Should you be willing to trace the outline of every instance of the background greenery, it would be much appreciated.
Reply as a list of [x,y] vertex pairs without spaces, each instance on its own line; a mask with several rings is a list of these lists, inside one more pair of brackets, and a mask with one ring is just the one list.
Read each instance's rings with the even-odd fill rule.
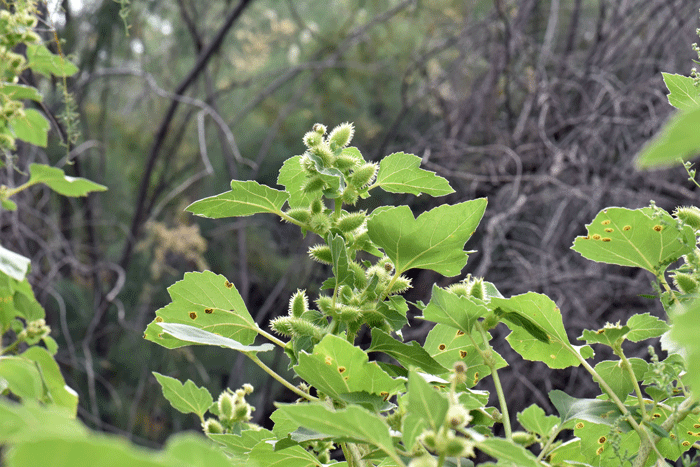
[[[279,398],[280,387],[237,358],[207,348],[157,349],[141,337],[155,310],[168,302],[167,288],[187,271],[208,268],[233,280],[257,322],[285,313],[290,294],[321,274],[305,256],[313,240],[265,217],[206,222],[182,212],[188,202],[226,190],[232,177],[274,185],[281,161],[304,150],[298,135],[315,123],[356,122],[356,142],[367,158],[375,160],[398,149],[423,158],[423,166],[449,179],[458,192],[445,200],[451,203],[488,195],[489,205],[482,226],[467,246],[476,250],[464,272],[488,277],[506,296],[531,290],[546,293],[559,304],[574,339],[582,328],[619,320],[641,309],[661,313],[652,302],[636,296],[649,291],[650,274],[587,262],[569,249],[572,240],[604,206],[642,207],[652,198],[665,209],[698,201],[696,191],[671,182],[684,176],[683,168],[642,174],[633,169],[633,156],[671,113],[659,71],[688,74],[699,5],[683,0],[461,1],[229,1],[157,0],[134,2],[128,5],[128,34],[121,16],[122,5],[111,0],[74,2],[39,4],[44,16],[38,31],[54,51],[53,27],[81,72],[68,80],[79,119],[60,119],[66,113],[60,83],[27,74],[21,79],[45,92],[45,112],[54,117],[48,150],[20,145],[13,163],[1,169],[0,184],[19,186],[30,162],[48,163],[108,186],[110,191],[78,200],[57,197],[44,190],[18,195],[18,212],[0,211],[0,233],[5,247],[33,259],[32,283],[56,338],[66,381],[80,393],[79,415],[91,426],[122,433],[143,444],[159,445],[169,433],[194,426],[198,419],[171,411],[150,371],[155,371],[208,387],[213,393],[251,381],[255,386],[255,422],[266,419],[266,402]],[[552,408],[545,393],[559,387],[572,396],[590,395],[583,381],[524,363],[503,370],[504,389],[511,399]],[[432,272],[415,273],[410,300],[428,300]],[[393,198],[422,210],[441,200]],[[67,151],[60,143],[66,135],[76,137]],[[419,338],[426,331],[416,326],[406,338]],[[520,358],[503,347],[511,362]],[[268,364],[284,365],[273,355]]]

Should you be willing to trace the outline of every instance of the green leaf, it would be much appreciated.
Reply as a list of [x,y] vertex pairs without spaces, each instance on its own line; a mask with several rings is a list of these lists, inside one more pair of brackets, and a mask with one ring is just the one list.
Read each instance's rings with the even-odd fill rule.
[[[0,245],[0,273],[3,273],[18,281],[23,281],[29,272],[31,260],[30,259],[6,249]],[[2,303],[1,298],[0,303]]]
[[534,433],[543,438],[549,437],[553,429],[559,425],[560,421],[558,417],[551,415],[546,415],[543,409],[536,404],[532,404],[528,408],[517,414],[517,418],[521,425],[529,432]]
[[[616,395],[620,399],[624,401],[627,395],[634,390],[634,384],[631,380],[629,373],[622,366],[621,360],[613,361],[608,360],[598,363],[594,368]],[[648,365],[644,360],[637,358],[630,358],[629,361],[637,381],[641,381],[647,369]],[[601,392],[604,392],[601,385]]]
[[41,164],[31,164],[29,169],[30,171],[30,178],[28,183],[42,183],[63,196],[77,197],[87,195],[87,193],[95,191],[106,191],[106,187],[85,179],[67,176],[61,169]]
[[224,276],[217,275],[210,271],[185,273],[183,280],[177,282],[167,289],[173,302],[155,312],[157,317],[148,326],[144,337],[167,348],[176,348],[191,344],[163,332],[158,322],[187,324],[232,339],[244,345],[252,344],[257,334],[258,327],[250,315],[238,291]]
[[405,447],[405,449],[411,451],[416,443],[418,437],[422,434],[425,429],[426,424],[425,419],[416,413],[407,413],[404,417],[402,423],[402,441]]
[[295,372],[303,379],[320,391],[336,399],[341,399],[341,394],[362,391],[383,396],[394,394],[403,388],[403,382],[393,379],[374,362],[368,362],[368,356],[363,350],[351,344],[341,337],[330,334],[324,337],[314,348],[312,355],[302,351],[299,355],[299,362],[294,368]]
[[587,227],[588,235],[576,237],[572,248],[586,258],[594,261],[625,266],[633,266],[645,269],[656,275],[662,272],[672,263],[695,248],[695,235],[693,229],[686,225],[679,232],[676,220],[665,211],[646,208],[632,210],[624,208],[611,207],[601,211]]
[[68,77],[80,71],[75,65],[63,57],[52,53],[43,44],[27,44],[27,55],[28,67],[37,72],[49,78],[53,75],[57,77]]
[[240,435],[230,434],[209,434],[208,437],[224,446],[226,451],[232,454],[240,456],[247,456],[254,447],[259,443],[263,441],[276,439],[273,433],[265,429],[257,430],[244,430]]
[[38,102],[42,102],[43,98],[35,87],[19,84],[10,84],[6,82],[4,83],[0,83],[0,95],[6,96],[10,99],[21,100],[29,99]]
[[321,467],[322,465],[312,453],[307,451],[299,445],[295,445],[276,452],[274,444],[263,441],[256,445],[254,449],[250,452],[249,459],[255,462],[261,467]]
[[560,390],[554,390],[548,393],[550,399],[560,415],[562,421],[562,425],[572,420],[581,420],[593,423],[610,425],[622,414],[613,402],[596,399],[578,399],[571,396]]
[[670,329],[670,326],[664,321],[647,313],[642,314],[635,314],[628,319],[626,326],[630,328],[630,331],[627,335],[627,339],[633,342],[637,342],[651,338],[658,337],[662,335]]
[[19,356],[2,356],[0,359],[0,381],[4,380],[12,393],[23,399],[27,399],[42,400],[44,392],[41,376],[34,362]]
[[183,384],[177,379],[160,374],[156,372],[152,372],[158,381],[162,388],[164,397],[168,400],[175,409],[183,413],[196,413],[201,420],[213,402],[212,396],[206,388],[198,387],[189,379]]
[[512,331],[506,338],[514,350],[527,360],[541,361],[551,368],[566,368],[572,366],[578,366],[580,362],[573,352],[578,352],[585,358],[589,358],[594,354],[589,346],[574,347],[569,341],[564,327],[560,310],[552,300],[545,295],[531,292],[525,294],[514,296],[508,299],[492,298],[488,306],[503,310],[508,313],[514,313],[535,324],[545,333],[549,341],[547,342],[532,336],[531,332],[518,326],[513,326],[512,321],[508,324]]
[[182,341],[199,344],[217,346],[223,347],[242,352],[264,352],[273,350],[274,346],[268,343],[256,346],[244,345],[236,341],[188,324],[170,323],[157,323],[165,332]]
[[687,373],[684,378],[684,383],[690,387],[695,398],[700,397],[700,339],[697,338],[700,334],[700,300],[696,299],[693,303],[688,306],[686,310],[681,310],[675,313],[671,316],[672,328],[669,334],[670,339],[681,346],[685,352],[685,358]]
[[347,251],[345,240],[340,235],[336,235],[329,238],[328,244],[331,250],[332,264],[332,268],[335,280],[335,287],[337,290],[342,284],[353,288],[354,282],[354,272],[349,269]]
[[449,403],[446,397],[438,391],[421,376],[414,371],[409,373],[408,386],[408,403],[407,407],[408,413],[416,414],[428,423],[432,430],[436,431],[443,425],[449,407]]
[[690,110],[678,112],[669,120],[655,137],[641,151],[636,160],[636,165],[639,169],[673,165],[679,164],[679,159],[687,160],[700,153],[700,134],[697,130],[700,125],[700,106]]
[[690,110],[700,106],[700,88],[695,86],[695,80],[690,77],[676,74],[662,73],[663,79],[669,91],[668,100],[671,105],[682,110]]
[[618,324],[614,325],[607,323],[604,327],[597,330],[584,330],[578,339],[586,341],[588,344],[599,343],[613,348],[618,340],[626,336],[630,330],[628,326],[622,326]]
[[75,417],[77,413],[78,399],[77,393],[66,384],[58,365],[51,354],[46,349],[36,346],[32,346],[22,353],[20,356],[30,361],[35,363],[40,372],[46,394],[44,398],[46,402],[51,402],[56,406],[64,409],[71,417]]
[[398,341],[385,332],[378,328],[373,328],[371,345],[365,352],[382,352],[393,357],[406,368],[417,367],[430,374],[439,375],[445,374],[449,371],[430,356],[430,355],[417,341],[412,341],[408,344]]
[[289,419],[293,420],[301,426],[322,433],[332,436],[356,441],[376,446],[394,458],[398,458],[390,435],[389,428],[382,417],[357,406],[350,406],[342,410],[333,410],[321,403],[303,403],[301,404],[278,404],[278,409],[286,414]]
[[307,193],[303,191],[303,187],[307,180],[307,176],[300,163],[302,156],[296,156],[286,160],[280,170],[277,182],[280,185],[284,186],[289,196],[287,201],[290,208],[294,208],[301,207],[308,208],[313,200],[319,198],[319,192]]
[[289,195],[285,192],[271,188],[253,181],[242,181],[232,180],[231,185],[232,190],[215,196],[204,198],[189,205],[185,210],[200,216],[210,218],[241,217],[265,212],[280,215],[281,209]]
[[385,320],[390,326],[393,331],[398,331],[404,327],[408,322],[406,317],[408,309],[408,305],[404,297],[399,295],[394,295],[389,297],[385,300],[377,304],[377,311],[383,315]]
[[[455,361],[462,361],[467,367],[467,379],[466,383],[467,387],[472,387],[481,379],[490,374],[490,370],[480,355],[467,334],[450,326],[438,323],[428,334],[424,347],[427,352],[437,361],[446,368],[453,368]],[[495,368],[499,369],[507,366],[506,361],[496,352],[492,349],[492,354],[495,360]],[[473,339],[482,350],[486,350],[480,333],[473,333]]]
[[490,311],[481,301],[472,297],[463,296],[459,296],[434,284],[430,301],[420,318],[431,321],[448,325],[454,328],[459,329],[466,333],[470,333],[475,322],[480,318],[488,314]]
[[541,465],[533,454],[527,450],[522,446],[515,444],[511,441],[501,438],[485,438],[476,442],[477,448],[490,456],[494,457],[499,460],[499,465],[509,465],[504,462],[509,462],[518,467],[538,467]]
[[382,159],[375,184],[379,186],[385,191],[393,193],[406,193],[417,195],[424,193],[434,196],[443,196],[454,192],[447,180],[430,171],[418,168],[422,159],[414,155],[401,152],[389,155]]
[[378,246],[381,247],[393,262],[397,275],[411,268],[430,269],[448,277],[458,275],[467,262],[468,254],[464,250],[464,245],[474,232],[482,217],[487,203],[486,199],[482,198],[453,205],[443,205],[423,213],[416,220],[408,206],[381,208],[375,210],[369,218],[367,224],[369,238]]
[[42,147],[46,147],[48,140],[48,132],[50,128],[50,123],[40,112],[34,109],[28,108],[14,114],[14,115],[8,122],[12,129],[15,137],[31,144]]
[[17,204],[12,201],[8,199],[0,199],[0,206],[4,209],[8,211],[15,211],[17,208]]

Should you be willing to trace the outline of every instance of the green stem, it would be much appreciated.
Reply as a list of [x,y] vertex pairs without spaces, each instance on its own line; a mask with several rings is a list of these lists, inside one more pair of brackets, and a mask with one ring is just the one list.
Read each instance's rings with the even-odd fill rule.
[[668,293],[670,294],[672,301],[676,303],[676,304],[680,304],[680,302],[666,280],[663,271],[656,276],[656,277],[659,282]]
[[628,373],[633,383],[636,395],[638,399],[639,405],[641,409],[643,420],[648,420],[648,416],[645,405],[644,398],[639,385],[636,377],[629,361],[622,350],[621,345],[613,349],[616,355],[620,357],[623,366]]
[[498,398],[502,416],[502,423],[504,427],[505,433],[507,439],[512,439],[512,431],[507,403],[498,374],[492,354],[493,354],[493,350],[489,343],[489,339],[486,332],[481,325],[481,323],[477,321],[474,325],[480,333],[484,344],[487,347],[488,355],[483,351],[482,351],[473,338],[470,333],[467,334],[475,347],[487,366],[490,368],[491,373]]
[[546,455],[549,449],[549,448],[563,428],[564,427],[559,427],[551,433],[546,442],[542,447],[541,451],[538,456],[537,459],[539,461]]
[[[661,428],[670,432],[674,425],[682,421],[690,413],[691,413],[696,403],[693,399],[689,398],[683,401],[678,407],[676,411],[669,416],[661,425]],[[644,466],[651,449],[646,443],[642,443],[642,444],[634,462],[633,467],[640,467]],[[650,437],[651,448],[652,446],[659,459],[664,459],[660,454],[656,448],[656,444],[661,438],[655,434]]]
[[334,201],[334,214],[336,219],[340,217],[342,210],[342,199],[337,197]]
[[262,369],[272,377],[293,392],[301,397],[310,401],[318,401],[319,399],[304,392],[290,383],[285,379],[271,369],[260,360],[255,353],[251,352],[242,352],[247,356]]
[[444,454],[446,453],[441,453],[439,456],[438,460],[437,467],[443,467],[446,455]]
[[273,335],[269,333],[258,327],[254,330],[258,333],[272,342],[280,347],[284,348],[286,345],[286,343],[277,338]]
[[19,345],[24,340],[18,339],[11,344],[0,351],[0,355],[4,355],[14,351]]
[[8,188],[6,188],[3,199],[8,199],[11,197],[35,184],[40,183],[39,181],[29,182],[29,181],[17,187],[12,189]]

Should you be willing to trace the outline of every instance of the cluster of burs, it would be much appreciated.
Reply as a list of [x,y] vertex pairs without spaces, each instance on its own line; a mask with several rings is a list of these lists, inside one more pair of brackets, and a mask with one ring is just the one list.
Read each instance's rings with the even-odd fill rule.
[[[298,162],[304,177],[301,190],[307,206],[293,206],[286,213],[304,232],[311,231],[326,241],[311,247],[308,252],[313,260],[326,265],[333,265],[336,278],[327,280],[320,288],[333,290],[332,294],[320,296],[316,301],[316,310],[310,309],[305,291],[299,291],[291,297],[288,315],[272,320],[271,327],[277,334],[293,338],[287,347],[292,360],[300,348],[307,348],[320,341],[325,334],[346,332],[353,337],[363,324],[392,331],[386,317],[392,302],[387,299],[410,288],[410,278],[394,274],[394,264],[370,241],[367,230],[367,215],[365,211],[347,212],[342,205],[353,205],[361,198],[367,198],[377,175],[378,164],[365,161],[357,148],[348,147],[354,132],[352,124],[345,123],[336,127],[326,137],[326,126],[318,124],[302,138],[307,150]],[[357,260],[357,251],[364,251],[381,258],[374,263]],[[327,208],[325,199],[333,201],[333,208]],[[341,274],[339,268],[347,273]]]
[[[683,299],[694,299],[700,291],[700,250],[696,247],[695,251],[683,256],[684,263],[677,269],[673,271],[673,281],[678,291],[685,295],[685,297],[679,297],[683,302]],[[697,235],[700,231],[700,208],[693,206],[679,207],[673,213],[674,217],[693,228]]]

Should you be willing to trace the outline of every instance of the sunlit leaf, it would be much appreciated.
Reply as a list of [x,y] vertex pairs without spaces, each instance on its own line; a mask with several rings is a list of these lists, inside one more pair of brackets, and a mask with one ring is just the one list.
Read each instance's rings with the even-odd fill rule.
[[684,382],[690,387],[695,397],[700,397],[700,339],[697,337],[700,336],[700,300],[696,300],[684,310],[680,310],[672,315],[671,318],[673,324],[670,334],[671,340],[680,345],[684,351],[684,355],[687,367],[687,373],[684,378]]
[[398,274],[413,268],[430,269],[448,277],[458,275],[466,264],[468,256],[463,247],[477,227],[484,213],[487,204],[486,199],[482,198],[453,205],[443,205],[426,212],[415,218],[408,206],[381,208],[375,210],[369,218],[367,225],[369,237],[378,247],[382,248],[392,261]]
[[106,191],[107,187],[82,178],[72,177],[65,175],[64,171],[58,168],[40,164],[31,164],[29,168],[30,172],[30,176],[29,183],[41,183],[46,185],[54,191],[64,196],[69,196],[73,197],[84,196],[91,192],[98,191]]
[[0,84],[0,95],[4,95],[11,99],[22,100],[29,99],[38,102],[42,102],[42,96],[36,88],[31,86],[19,84],[12,84],[5,82]]
[[210,218],[217,218],[249,216],[258,213],[268,213],[281,214],[281,208],[289,196],[286,192],[274,189],[254,181],[242,181],[232,180],[231,185],[231,191],[226,192],[199,200],[188,206],[186,210],[200,216]]
[[637,168],[647,168],[674,165],[678,164],[680,159],[687,160],[700,154],[700,118],[700,106],[693,109],[679,112],[670,119],[652,140],[648,142],[636,159]]
[[428,423],[431,429],[437,431],[443,424],[449,407],[449,403],[445,395],[439,392],[421,376],[415,372],[410,372],[408,383],[408,402],[407,409],[409,413],[416,414]]
[[48,133],[50,126],[49,122],[38,110],[27,108],[15,114],[8,122],[11,127],[15,137],[31,144],[42,147],[46,147],[48,140]]
[[[598,363],[595,367],[596,372],[600,375],[620,400],[625,400],[627,395],[634,390],[634,384],[627,370],[622,365],[621,360],[613,361],[607,360]],[[629,361],[637,381],[641,381],[647,369],[648,365],[644,360],[637,358],[630,358]]]
[[534,433],[544,438],[550,435],[553,428],[559,425],[560,421],[558,417],[551,415],[546,415],[543,409],[536,404],[532,404],[524,410],[517,414],[517,419],[528,432]]
[[79,71],[77,67],[63,56],[57,55],[52,53],[42,44],[27,44],[27,53],[26,51],[28,65],[32,70],[50,78],[52,74],[57,77],[66,77],[71,76]]
[[67,414],[73,417],[77,415],[78,397],[77,393],[66,384],[59,367],[51,354],[46,349],[36,346],[32,346],[22,353],[20,356],[36,364],[41,373],[42,381],[46,392],[44,399],[61,408],[65,409]]
[[166,323],[157,323],[165,332],[178,339],[185,342],[223,347],[242,352],[264,352],[273,350],[274,346],[268,343],[260,345],[244,345],[236,341],[188,324],[174,323]]
[[303,192],[303,187],[307,180],[307,177],[300,163],[302,156],[296,156],[286,160],[280,170],[277,182],[280,185],[284,186],[289,196],[287,200],[290,208],[303,207],[308,208],[313,200],[320,196],[317,192],[309,193]]
[[651,338],[659,337],[670,329],[669,325],[664,321],[647,313],[635,314],[628,319],[626,326],[630,328],[630,331],[627,335],[626,339],[633,342],[637,342]]
[[625,266],[636,266],[647,270],[656,275],[665,270],[669,264],[695,249],[695,235],[693,229],[688,225],[679,230],[675,219],[664,211],[647,208],[632,210],[624,208],[610,207],[601,211],[587,227],[588,235],[576,237],[572,248],[586,258],[594,261]]
[[206,388],[198,387],[189,379],[183,384],[179,380],[154,372],[153,374],[161,385],[164,397],[168,400],[175,409],[183,413],[196,413],[201,419],[213,402],[212,396]]
[[421,159],[415,155],[399,152],[387,156],[381,160],[376,182],[384,191],[395,193],[407,193],[417,195],[424,193],[434,196],[443,196],[454,192],[447,180],[430,171],[419,168]]
[[470,333],[474,324],[478,319],[487,315],[490,311],[484,303],[472,297],[463,296],[459,296],[434,284],[430,301],[428,305],[423,311],[421,318],[431,321],[448,325],[456,329],[459,329],[466,333]]
[[559,414],[563,425],[571,420],[581,420],[593,423],[611,425],[621,414],[618,408],[613,402],[596,399],[578,399],[569,395],[562,391],[558,390],[549,391],[549,397]]
[[418,342],[412,340],[409,344],[398,341],[385,332],[378,328],[373,328],[371,346],[365,351],[370,352],[381,352],[393,357],[401,363],[405,368],[416,367],[428,373],[438,375],[445,374],[448,370],[435,360],[430,355]]
[[682,110],[689,110],[700,106],[700,87],[695,86],[695,80],[691,77],[676,74],[662,73],[664,81],[669,91],[668,100],[671,105]]
[[26,275],[29,271],[31,260],[30,259],[6,249],[0,245],[0,273],[3,273],[18,281],[23,281]]
[[522,446],[515,444],[511,441],[501,438],[487,438],[477,442],[476,445],[478,449],[499,460],[499,465],[505,465],[509,462],[518,467],[538,467],[541,465],[533,454],[527,450]]

